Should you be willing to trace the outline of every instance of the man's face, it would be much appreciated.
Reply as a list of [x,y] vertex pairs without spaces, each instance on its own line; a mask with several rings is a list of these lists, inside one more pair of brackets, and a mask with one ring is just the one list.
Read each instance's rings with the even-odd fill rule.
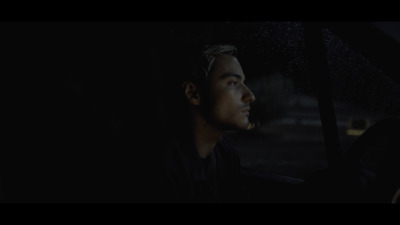
[[249,122],[249,114],[250,108],[249,104],[256,100],[253,94],[244,83],[245,77],[241,66],[236,57],[229,55],[218,55],[215,60],[209,75],[209,80],[210,84],[209,95],[208,114],[213,123],[223,130],[230,129],[247,129]]

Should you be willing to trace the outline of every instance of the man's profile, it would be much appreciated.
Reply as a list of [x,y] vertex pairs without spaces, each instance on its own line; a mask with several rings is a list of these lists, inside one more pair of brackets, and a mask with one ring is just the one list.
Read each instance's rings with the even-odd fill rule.
[[232,45],[206,45],[199,53],[193,57],[187,70],[182,72],[180,77],[178,95],[184,108],[176,108],[175,112],[179,118],[181,126],[177,126],[177,135],[170,139],[162,157],[161,177],[164,196],[169,201],[199,202],[232,201],[238,200],[239,186],[238,182],[240,169],[240,161],[236,152],[223,132],[233,129],[248,129],[249,123],[250,103],[255,102],[255,97],[245,83],[245,75],[237,57],[237,48]]

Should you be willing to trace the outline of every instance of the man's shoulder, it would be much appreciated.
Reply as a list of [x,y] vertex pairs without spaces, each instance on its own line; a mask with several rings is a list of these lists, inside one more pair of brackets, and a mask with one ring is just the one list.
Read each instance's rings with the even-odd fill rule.
[[[187,161],[191,161],[195,160],[196,156],[193,151],[194,145],[190,139],[169,138],[171,139],[165,139],[162,149],[162,162],[165,166],[169,166],[175,167],[179,164],[187,164],[186,160]],[[239,157],[236,149],[227,135],[223,135],[217,144],[217,146],[214,152],[218,156],[217,159],[222,160],[238,160]]]

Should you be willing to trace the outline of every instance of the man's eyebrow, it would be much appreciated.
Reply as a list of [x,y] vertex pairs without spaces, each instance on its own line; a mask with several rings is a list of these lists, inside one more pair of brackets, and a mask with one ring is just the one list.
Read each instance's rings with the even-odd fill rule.
[[234,77],[238,79],[243,79],[244,81],[245,77],[244,76],[234,73],[225,73],[221,75],[220,78],[220,79],[224,79],[230,77]]

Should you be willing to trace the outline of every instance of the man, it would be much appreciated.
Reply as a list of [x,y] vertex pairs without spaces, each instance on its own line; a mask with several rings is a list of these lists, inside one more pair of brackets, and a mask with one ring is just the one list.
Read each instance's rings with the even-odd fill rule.
[[162,183],[161,187],[166,201],[201,202],[215,202],[240,201],[240,187],[239,183],[240,161],[238,156],[230,142],[224,135],[224,131],[232,129],[248,129],[249,123],[250,103],[255,102],[255,97],[244,82],[246,77],[236,56],[237,50],[235,46],[229,45],[208,45],[202,50],[200,55],[194,57],[191,64],[192,73],[183,74],[180,84],[180,95],[186,108],[181,109],[182,115],[175,107],[175,112],[180,118],[181,125],[176,136],[170,140],[162,157]]

